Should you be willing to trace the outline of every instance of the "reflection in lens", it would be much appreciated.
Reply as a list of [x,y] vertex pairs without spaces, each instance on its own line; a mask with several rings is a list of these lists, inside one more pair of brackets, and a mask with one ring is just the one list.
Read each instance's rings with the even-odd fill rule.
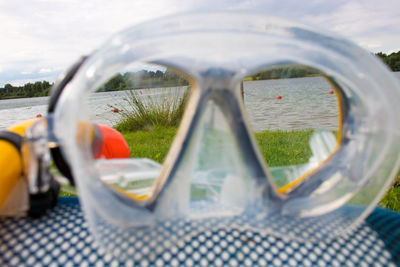
[[337,99],[335,90],[319,70],[299,65],[285,65],[268,69],[249,76],[243,81],[243,90],[244,102],[262,155],[266,161],[277,184],[283,192],[289,190],[292,186],[321,165],[335,151],[337,144],[337,135],[340,131],[339,112]]
[[191,88],[188,77],[184,74],[175,70],[163,66],[152,64],[136,64],[120,72],[100,86],[96,92],[90,95],[88,100],[89,114],[92,130],[89,134],[91,146],[87,148],[96,162],[96,166],[102,181],[119,191],[136,199],[145,199],[153,182],[157,178],[164,160],[175,136],[189,97]]

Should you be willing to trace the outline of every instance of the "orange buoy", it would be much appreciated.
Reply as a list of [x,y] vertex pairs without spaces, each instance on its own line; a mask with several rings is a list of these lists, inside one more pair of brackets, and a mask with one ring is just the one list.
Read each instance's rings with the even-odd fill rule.
[[281,95],[277,95],[276,98],[278,99],[282,99],[282,96]]
[[114,129],[105,125],[99,124],[97,123],[93,125],[95,129],[94,133],[94,137],[92,143],[92,149],[93,155],[96,159],[103,158],[109,159],[114,158],[129,158],[130,154],[130,150],[128,145],[121,133]]
[[114,107],[112,111],[115,113],[118,113],[119,111],[120,110],[116,107]]
[[42,117],[42,114],[38,114],[37,113],[36,118],[38,118]]
[[331,90],[330,89],[329,94],[333,94],[334,92],[335,91]]

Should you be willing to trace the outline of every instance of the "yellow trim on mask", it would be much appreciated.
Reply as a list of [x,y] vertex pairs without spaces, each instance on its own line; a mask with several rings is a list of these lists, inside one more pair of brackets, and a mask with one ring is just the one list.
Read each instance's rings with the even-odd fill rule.
[[115,190],[121,193],[126,196],[138,201],[143,201],[149,198],[150,195],[148,194],[139,196],[135,194],[128,192],[115,185],[111,184],[106,184]]

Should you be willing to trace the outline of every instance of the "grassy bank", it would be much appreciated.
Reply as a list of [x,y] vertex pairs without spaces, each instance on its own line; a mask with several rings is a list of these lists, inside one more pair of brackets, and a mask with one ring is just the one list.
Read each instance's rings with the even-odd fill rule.
[[[263,156],[270,167],[290,165],[306,163],[312,155],[308,143],[313,131],[303,130],[301,131],[267,131],[256,134],[256,138]],[[149,158],[161,163],[163,162],[168,152],[170,146],[176,133],[176,127],[164,128],[160,127],[151,131],[122,132],[131,149],[131,156],[140,158],[142,157]],[[400,212],[400,187],[392,186],[388,192],[379,204],[380,206]]]
[[163,162],[166,156],[177,131],[177,127],[157,127],[156,129],[149,131],[144,131],[124,132],[122,133],[125,139],[129,145],[131,153],[131,157],[140,158],[149,158],[158,162],[161,163]]
[[[308,145],[308,141],[312,134],[312,131],[308,130],[303,130],[301,131],[267,131],[256,134],[256,138],[263,156],[268,163],[269,166],[281,166],[299,164],[307,162],[311,156],[311,151]],[[122,132],[123,135],[130,147],[131,151],[131,157],[142,158],[149,158],[161,163],[164,161],[177,130],[175,127],[158,127],[156,130],[148,131]]]
[[[300,131],[267,131],[255,134],[261,152],[264,158],[270,167],[300,164],[308,162],[312,154],[308,144],[309,139],[312,135],[312,131],[306,130]],[[130,131],[121,132],[131,148],[131,157],[142,158],[149,158],[158,162],[162,163],[166,156],[178,129],[175,127],[154,127],[150,130]],[[388,192],[379,204],[380,206],[400,212],[400,186],[392,186]],[[69,195],[64,192],[63,195]]]
[[292,165],[306,163],[312,155],[309,145],[309,140],[313,132],[312,130],[301,130],[297,131],[267,131],[256,133],[256,139],[262,154],[264,158],[270,167]]
[[400,186],[392,186],[388,191],[384,198],[380,201],[379,206],[389,209],[399,212],[400,212]]

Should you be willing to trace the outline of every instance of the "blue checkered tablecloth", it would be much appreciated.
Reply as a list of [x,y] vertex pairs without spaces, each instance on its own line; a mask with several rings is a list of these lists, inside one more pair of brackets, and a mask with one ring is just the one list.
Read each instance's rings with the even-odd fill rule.
[[[162,236],[142,236],[138,235],[130,247],[124,248],[130,253],[128,257],[123,257],[117,253],[108,252],[97,244],[90,233],[77,198],[60,198],[58,206],[39,219],[9,217],[0,219],[0,266],[186,266],[368,266],[372,265],[391,266],[400,266],[400,214],[380,208],[375,209],[365,222],[352,232],[334,239],[327,242],[321,241],[317,243],[296,241],[249,230],[219,228],[211,231],[198,232],[175,242],[168,240]],[[121,241],[121,247],[128,246]]]

